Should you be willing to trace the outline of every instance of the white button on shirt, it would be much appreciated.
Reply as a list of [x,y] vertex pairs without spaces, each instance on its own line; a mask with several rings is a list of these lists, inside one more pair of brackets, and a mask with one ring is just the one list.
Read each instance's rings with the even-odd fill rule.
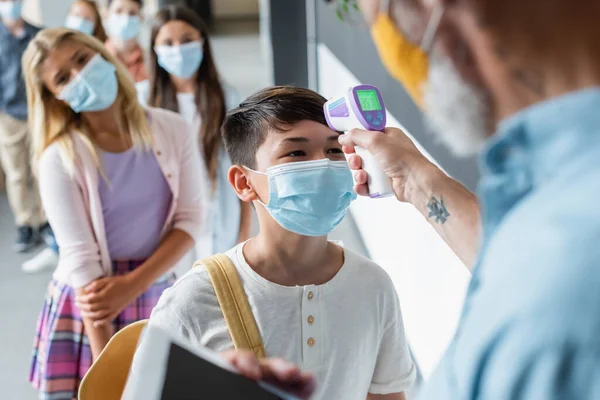
[[[409,353],[404,332],[398,298],[389,276],[378,266],[369,260],[345,249],[345,263],[333,279],[322,285],[287,287],[270,282],[258,275],[245,261],[242,250],[244,245],[238,245],[227,253],[237,267],[263,340],[267,356],[283,358],[299,365],[315,374],[318,386],[314,399],[364,400],[368,393],[385,394],[406,391],[416,378],[416,369]],[[150,324],[155,325],[198,346],[205,346],[217,351],[231,349],[233,344],[208,275],[205,269],[198,267],[184,275],[172,288],[166,290],[152,313]],[[137,354],[135,362],[142,362],[143,354]]]

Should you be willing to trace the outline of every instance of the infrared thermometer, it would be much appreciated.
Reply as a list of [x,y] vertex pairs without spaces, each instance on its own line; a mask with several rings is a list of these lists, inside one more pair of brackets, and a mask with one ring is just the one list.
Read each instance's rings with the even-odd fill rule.
[[[324,106],[324,111],[328,125],[332,130],[348,132],[352,129],[362,129],[372,131],[384,131],[386,124],[386,112],[384,102],[380,92],[374,85],[360,85],[349,88],[347,92],[326,102]],[[355,147],[356,153],[361,157],[363,170],[368,174],[369,197],[374,198],[379,198],[393,195],[391,181],[380,168],[376,159],[366,150],[360,147]]]

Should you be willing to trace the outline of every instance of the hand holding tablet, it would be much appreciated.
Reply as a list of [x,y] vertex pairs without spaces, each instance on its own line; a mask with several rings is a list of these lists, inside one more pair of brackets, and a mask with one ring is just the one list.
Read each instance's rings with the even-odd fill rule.
[[310,374],[304,373],[289,363],[278,359],[258,360],[251,352],[233,351],[221,355],[205,348],[197,348],[181,340],[173,338],[159,328],[148,326],[144,332],[127,383],[122,400],[145,399],[150,400],[217,399],[282,400],[308,399],[314,387],[314,380]]

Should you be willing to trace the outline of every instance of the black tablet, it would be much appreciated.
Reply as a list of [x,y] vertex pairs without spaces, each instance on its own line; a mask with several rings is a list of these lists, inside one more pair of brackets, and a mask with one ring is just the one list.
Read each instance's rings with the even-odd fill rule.
[[179,339],[170,337],[167,333],[159,328],[150,326],[144,332],[127,383],[122,400],[135,400],[139,399],[152,400],[233,399],[262,400],[299,400],[295,397],[285,393],[263,382],[255,382],[236,373],[233,368],[216,353],[204,348],[195,348],[190,344]]

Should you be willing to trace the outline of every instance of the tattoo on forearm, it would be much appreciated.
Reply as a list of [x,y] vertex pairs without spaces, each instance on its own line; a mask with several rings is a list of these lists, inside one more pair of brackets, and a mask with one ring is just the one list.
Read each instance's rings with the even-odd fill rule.
[[427,205],[427,207],[429,210],[429,214],[428,218],[434,218],[436,223],[444,224],[450,216],[450,214],[447,209],[445,205],[442,197],[440,196],[439,200],[434,196],[432,196]]

